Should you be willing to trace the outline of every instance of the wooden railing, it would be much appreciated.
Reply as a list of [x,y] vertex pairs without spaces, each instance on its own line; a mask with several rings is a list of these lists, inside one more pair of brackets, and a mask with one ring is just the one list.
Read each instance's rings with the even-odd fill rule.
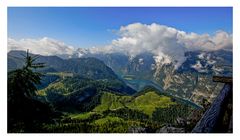
[[[209,109],[205,112],[203,116],[200,120],[196,125],[192,131],[192,133],[216,133],[229,132],[229,126],[231,126],[232,120],[232,110],[231,108],[229,112],[229,106],[228,108],[229,103],[231,106],[232,102],[232,94],[233,96],[232,89],[232,78],[228,77],[227,78],[223,77],[215,76],[212,81],[225,83],[225,84],[220,93],[216,98]],[[226,111],[228,111],[227,119],[226,117]],[[226,126],[226,121],[228,122]]]

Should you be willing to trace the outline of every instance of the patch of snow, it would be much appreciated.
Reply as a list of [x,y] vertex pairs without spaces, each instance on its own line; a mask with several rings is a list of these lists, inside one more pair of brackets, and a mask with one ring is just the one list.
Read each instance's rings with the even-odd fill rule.
[[155,64],[151,64],[151,70],[152,70],[156,69],[156,65]]
[[198,55],[199,60],[200,59],[204,59],[206,54],[207,53],[202,53]]
[[144,62],[143,58],[140,58],[139,60],[139,64],[143,65],[144,63]]
[[212,69],[216,72],[221,72],[225,70],[222,68],[213,66]]
[[165,64],[170,64],[172,62],[170,57],[166,55],[159,55],[157,56],[153,56],[153,57],[155,61],[156,65],[161,66]]
[[199,62],[198,60],[196,64],[191,66],[193,68],[198,71],[202,69],[203,67],[201,63],[200,64],[200,60]]
[[207,63],[211,65],[215,64],[217,62],[214,60],[208,60]]

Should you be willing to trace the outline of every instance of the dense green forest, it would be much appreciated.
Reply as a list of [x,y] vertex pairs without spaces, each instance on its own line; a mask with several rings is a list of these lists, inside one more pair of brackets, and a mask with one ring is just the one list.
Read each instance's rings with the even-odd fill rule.
[[[200,117],[204,109],[198,108],[180,99],[159,91],[153,87],[146,87],[138,93],[126,85],[123,81],[118,79],[114,74],[105,74],[105,72],[96,70],[102,75],[98,77],[93,71],[86,77],[83,73],[79,74],[75,69],[72,71],[46,71],[46,64],[37,62],[38,57],[30,55],[27,53],[25,57],[25,63],[22,68],[16,69],[8,72],[8,132],[52,132],[61,133],[65,132],[70,133],[133,133],[147,132],[150,133],[161,132],[164,127],[178,128],[182,131],[171,131],[174,132],[190,132]],[[109,70],[99,63],[101,69]],[[96,63],[96,61],[86,59],[85,61]],[[78,69],[85,68],[87,73],[87,70],[82,64]],[[93,63],[90,69],[93,69]],[[70,60],[74,62],[75,60]]]

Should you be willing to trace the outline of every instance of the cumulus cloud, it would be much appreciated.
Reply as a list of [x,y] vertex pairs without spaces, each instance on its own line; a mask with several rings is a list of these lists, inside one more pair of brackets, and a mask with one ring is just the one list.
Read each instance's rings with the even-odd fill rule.
[[149,25],[138,23],[136,23],[125,26],[122,26],[119,31],[119,38],[112,41],[112,45],[106,47],[109,49],[100,49],[107,53],[116,51],[126,53],[133,57],[141,53],[146,52],[150,52],[157,56],[157,61],[164,61],[168,60],[168,64],[170,60],[174,63],[176,67],[180,66],[186,59],[184,55],[186,51],[193,51],[198,50],[209,51],[213,51],[221,49],[232,50],[232,34],[229,34],[223,31],[218,31],[213,35],[205,34],[187,33],[183,31],[170,27],[154,23]]
[[[182,64],[185,60],[185,51],[197,51],[195,50],[211,51],[220,50],[218,49],[232,50],[232,34],[222,31],[216,31],[214,35],[205,34],[189,33],[170,27],[163,25],[153,23],[149,25],[140,23],[134,23],[126,26],[121,26],[118,32],[119,37],[113,40],[109,45],[101,47],[94,47],[87,50],[91,53],[106,53],[121,52],[127,54],[131,58],[137,55],[145,52],[149,52],[154,54],[154,59],[159,62],[170,63],[174,63],[176,68]],[[23,50],[30,49],[34,53],[45,55],[73,54],[76,50],[71,46],[65,44],[65,43],[53,39],[45,38],[40,39],[24,39],[17,41],[13,39],[8,39],[8,50],[19,50]]]
[[208,35],[210,34],[205,34],[201,35],[194,33],[190,33],[188,34],[184,32],[180,34],[179,33],[178,39],[179,43],[182,43],[184,47],[185,47],[189,50],[197,50],[212,51],[222,49],[228,50],[232,50],[232,34],[229,34],[223,31],[218,31],[212,36]]
[[8,41],[8,51],[13,50],[22,50],[27,51],[25,50],[29,49],[31,53],[45,55],[54,55],[73,54],[74,50],[74,47],[67,45],[64,43],[60,41],[52,39],[45,37],[44,38],[38,39],[25,39],[17,40],[9,38]]

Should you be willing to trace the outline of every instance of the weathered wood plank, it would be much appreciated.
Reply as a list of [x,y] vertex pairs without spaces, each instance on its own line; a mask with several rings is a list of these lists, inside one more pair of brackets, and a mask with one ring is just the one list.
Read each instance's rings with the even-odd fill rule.
[[217,82],[226,83],[232,83],[232,77],[216,76],[213,76],[213,82]]
[[220,93],[214,101],[209,109],[205,112],[203,116],[192,131],[192,133],[209,133],[218,132],[219,128],[219,121],[220,123],[222,118],[223,120],[223,115],[225,110],[228,103],[228,99],[232,97],[232,84],[226,83]]

